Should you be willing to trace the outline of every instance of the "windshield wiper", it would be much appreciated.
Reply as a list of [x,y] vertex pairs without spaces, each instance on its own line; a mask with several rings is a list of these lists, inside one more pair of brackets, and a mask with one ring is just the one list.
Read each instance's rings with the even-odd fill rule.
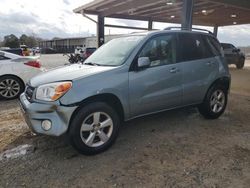
[[89,62],[88,62],[83,64],[87,65],[98,66],[102,66],[100,64]]

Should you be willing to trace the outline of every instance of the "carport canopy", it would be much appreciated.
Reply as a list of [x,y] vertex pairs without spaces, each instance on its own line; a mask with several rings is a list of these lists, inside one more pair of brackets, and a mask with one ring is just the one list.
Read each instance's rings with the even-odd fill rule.
[[[152,30],[152,21],[171,23],[181,23],[183,29],[191,29],[192,25],[213,26],[216,33],[219,26],[225,26],[242,24],[246,24],[250,23],[250,0],[95,0],[91,2],[75,9],[74,12],[85,15],[90,14],[98,16],[97,28],[98,42],[99,46],[103,44],[104,40],[104,26],[113,27],[135,29]],[[104,24],[104,17],[148,21],[148,28],[144,28]]]

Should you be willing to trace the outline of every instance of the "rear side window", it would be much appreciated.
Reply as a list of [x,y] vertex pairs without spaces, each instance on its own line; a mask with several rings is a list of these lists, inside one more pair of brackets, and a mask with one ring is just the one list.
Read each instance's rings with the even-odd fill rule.
[[205,52],[204,45],[205,47],[204,42],[200,35],[196,34],[184,33],[179,35],[179,41],[180,57],[180,61],[189,61],[201,59],[205,58],[204,55],[204,50]]
[[180,60],[178,61],[190,61],[202,59],[209,58],[217,56],[221,56],[221,50],[222,50],[221,46],[217,40],[214,37],[206,35],[185,33],[186,34],[181,34],[179,37],[179,42],[180,48],[179,46],[180,54]]

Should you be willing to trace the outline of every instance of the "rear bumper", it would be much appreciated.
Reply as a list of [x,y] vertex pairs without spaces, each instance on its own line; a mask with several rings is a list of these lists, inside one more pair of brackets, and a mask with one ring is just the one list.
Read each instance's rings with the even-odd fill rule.
[[[68,130],[70,119],[74,111],[77,107],[69,107],[61,106],[57,104],[39,103],[33,102],[35,103],[30,103],[26,97],[24,93],[20,96],[20,105],[22,112],[27,124],[32,131],[36,133],[55,136],[59,136],[63,134]],[[42,121],[44,120],[49,120],[52,122],[52,126],[50,130],[46,131],[42,128]]]

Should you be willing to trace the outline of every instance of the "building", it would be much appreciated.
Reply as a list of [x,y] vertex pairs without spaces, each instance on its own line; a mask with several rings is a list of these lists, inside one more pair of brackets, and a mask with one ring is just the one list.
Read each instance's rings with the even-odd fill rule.
[[[97,47],[97,40],[96,36],[92,36],[90,37],[86,37],[68,38],[59,38],[51,40],[44,40],[39,42],[39,47],[42,48],[51,48],[55,49],[58,53],[73,53],[75,48],[79,46],[82,47]],[[106,36],[105,37],[105,42],[106,42],[115,38],[119,37],[121,35],[108,35]]]

